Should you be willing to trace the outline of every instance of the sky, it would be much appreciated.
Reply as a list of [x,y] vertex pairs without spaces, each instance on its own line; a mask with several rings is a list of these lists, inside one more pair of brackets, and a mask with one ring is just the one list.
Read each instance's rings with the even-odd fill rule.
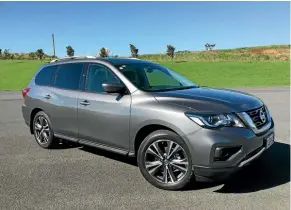
[[139,54],[158,53],[166,52],[166,45],[171,44],[178,50],[203,50],[206,43],[215,44],[217,49],[221,49],[276,44],[290,44],[290,2],[180,2],[176,2],[0,2],[0,49],[9,49],[13,52],[31,52],[41,48],[48,54],[53,55],[52,40],[52,32],[55,36],[56,56],[66,56],[66,46],[71,45],[75,51],[75,55],[95,55],[102,47],[109,48],[114,55],[125,56],[130,54],[129,44],[134,44],[139,50]]

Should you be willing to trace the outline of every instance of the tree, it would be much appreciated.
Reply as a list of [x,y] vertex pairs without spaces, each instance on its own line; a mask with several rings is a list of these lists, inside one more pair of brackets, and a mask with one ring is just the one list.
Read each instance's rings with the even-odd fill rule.
[[9,49],[5,49],[3,53],[4,60],[5,59],[10,59],[11,58],[11,54]]
[[215,44],[211,44],[207,43],[206,45],[205,43],[205,49],[207,50],[211,50],[217,45]]
[[36,55],[34,52],[30,52],[29,55],[30,60],[31,59],[35,59]]
[[44,55],[43,49],[38,49],[35,54],[36,54],[37,58],[38,57],[41,61]]
[[139,50],[132,44],[130,44],[130,48],[132,57],[137,58],[138,58],[138,52]]
[[205,45],[205,49],[208,50],[210,46],[210,44],[206,43]]
[[68,56],[70,57],[74,56],[74,50],[70,45],[66,47],[66,51]]
[[171,57],[172,59],[174,57],[175,47],[171,45],[167,45],[167,55]]
[[2,49],[0,49],[0,57],[2,57]]
[[105,49],[103,46],[100,50],[99,56],[102,57],[108,57],[108,53],[106,49]]

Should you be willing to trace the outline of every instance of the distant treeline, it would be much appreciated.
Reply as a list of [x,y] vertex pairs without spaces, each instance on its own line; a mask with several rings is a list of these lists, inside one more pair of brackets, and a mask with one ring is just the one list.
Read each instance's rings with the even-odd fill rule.
[[8,49],[3,49],[5,50],[0,49],[0,59],[5,60],[32,60],[41,59],[49,60],[54,58],[54,56],[51,56],[44,53],[42,49],[38,49],[36,52],[22,53],[14,53],[12,52]]
[[[165,53],[155,54],[145,54],[139,55],[139,49],[134,45],[129,43],[130,56],[121,56],[124,57],[129,57],[138,58],[146,60],[159,61],[166,61],[170,60],[179,61],[290,61],[290,45],[274,45],[268,46],[248,47],[232,49],[218,50],[213,49],[216,45],[207,43],[205,46],[205,50],[199,51],[194,51],[184,50],[176,51],[174,46],[168,44],[165,49]],[[44,53],[43,49],[39,49],[34,52],[26,53],[13,53],[8,49],[0,49],[0,59],[4,59],[9,60],[9,59],[20,60],[37,60],[35,59],[44,60],[51,60],[57,57]],[[96,54],[97,57],[118,57],[120,56],[112,54],[108,48],[102,47]],[[66,47],[66,53],[69,58],[75,55],[75,51],[71,45]]]

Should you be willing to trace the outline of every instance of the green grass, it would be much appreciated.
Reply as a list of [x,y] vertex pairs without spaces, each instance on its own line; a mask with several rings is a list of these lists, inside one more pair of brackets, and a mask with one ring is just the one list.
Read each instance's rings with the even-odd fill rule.
[[31,78],[34,73],[37,69],[42,63],[40,61],[36,60],[16,61],[0,60],[0,90],[19,90],[23,88],[27,85]]
[[166,66],[176,71],[185,76],[197,84],[202,85],[221,87],[234,87],[257,86],[279,86],[290,85],[290,62],[195,62],[191,62],[183,62],[179,63],[175,62],[160,62],[161,64]]
[[[234,87],[257,86],[277,86],[290,85],[290,62],[264,62],[260,61],[248,62],[196,62],[192,61],[186,62],[180,62],[169,61],[160,63],[180,73],[197,84],[215,87]],[[28,60],[24,61],[14,61],[0,60],[0,90],[20,90],[26,86],[34,73],[42,63],[39,61]]]

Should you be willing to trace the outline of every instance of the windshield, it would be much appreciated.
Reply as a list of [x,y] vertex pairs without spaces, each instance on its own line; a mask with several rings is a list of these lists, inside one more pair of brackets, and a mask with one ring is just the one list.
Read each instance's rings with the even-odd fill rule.
[[121,64],[115,65],[136,87],[144,91],[151,92],[160,91],[177,90],[181,89],[194,88],[198,86],[189,80],[175,72],[167,68],[157,64],[151,63],[132,63],[128,64]]

